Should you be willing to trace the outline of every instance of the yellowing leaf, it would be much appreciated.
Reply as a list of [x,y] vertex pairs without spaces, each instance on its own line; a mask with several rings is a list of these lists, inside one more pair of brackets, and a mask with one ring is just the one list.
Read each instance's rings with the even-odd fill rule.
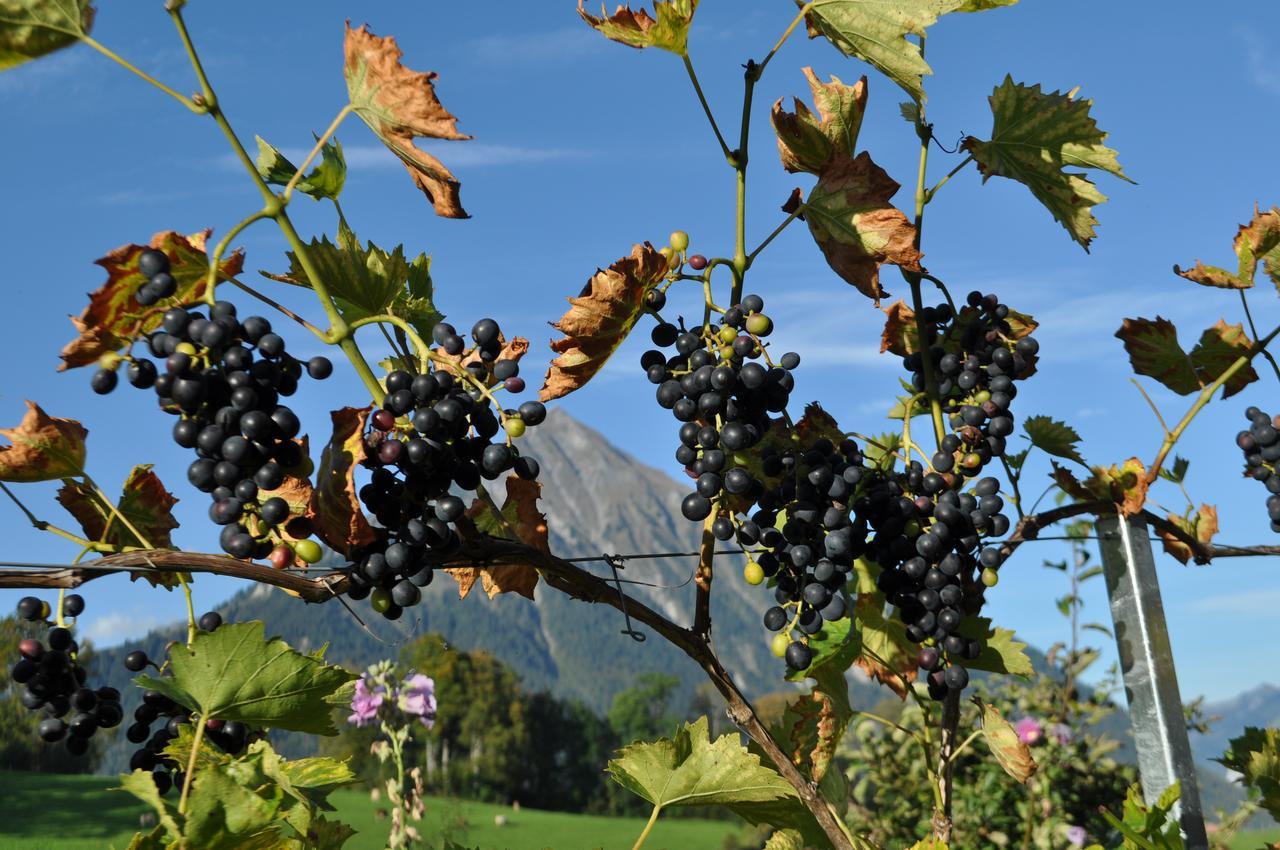
[[1255,207],[1254,215],[1249,223],[1240,225],[1233,245],[1238,261],[1238,269],[1235,273],[1197,261],[1192,269],[1184,270],[1175,264],[1174,272],[1183,277],[1206,286],[1233,289],[1247,289],[1253,286],[1258,262],[1263,262],[1265,270],[1276,286],[1280,288],[1280,206],[1262,213]]
[[1029,748],[1020,738],[1017,732],[1001,715],[995,707],[986,704],[976,695],[973,699],[982,713],[982,736],[1003,769],[1018,782],[1025,784],[1035,772],[1038,766],[1031,754]]
[[[200,300],[206,295],[208,266],[206,241],[212,231],[207,230],[187,237],[172,231],[157,233],[148,246],[130,244],[117,248],[94,262],[108,271],[107,281],[90,295],[90,303],[78,319],[72,319],[80,336],[62,349],[60,370],[94,364],[103,353],[121,349],[133,339],[158,327],[166,310],[178,303],[189,304]],[[174,297],[145,308],[136,301],[135,293],[148,280],[138,269],[139,258],[148,247],[164,252],[170,261],[170,273],[178,283]],[[243,266],[243,252],[236,250],[222,260],[219,270],[218,280],[225,280],[240,273]]]
[[880,353],[890,352],[904,358],[919,349],[917,331],[914,311],[901,299],[884,309],[886,320],[881,337]]
[[[549,552],[547,520],[536,505],[541,491],[541,484],[535,481],[528,481],[513,475],[506,479],[507,497],[501,508],[503,518],[523,543],[543,552]],[[478,578],[487,594],[491,599],[500,593],[514,592],[531,599],[539,577],[536,569],[532,564],[497,560],[481,566],[449,568],[445,570],[458,581],[460,598],[466,598]],[[510,538],[503,525],[484,501],[478,499],[467,512],[467,517],[473,524],[473,530],[462,526],[459,530],[468,533],[480,532],[496,538]]]
[[357,676],[340,667],[326,664],[309,655],[298,653],[278,638],[265,639],[263,622],[227,623],[213,632],[198,632],[190,647],[178,644],[169,648],[171,676],[138,676],[134,681],[139,687],[155,689],[203,717],[217,717],[253,725],[324,735],[337,734],[332,718],[334,695]]
[[650,16],[644,8],[634,11],[625,5],[619,5],[613,15],[607,15],[603,3],[600,17],[592,15],[584,10],[585,0],[579,0],[578,12],[586,23],[610,39],[635,48],[657,47],[683,56],[687,54],[687,41],[692,19],[698,4],[698,0],[657,0],[654,6],[656,17]]
[[76,518],[88,539],[120,546],[140,546],[150,548],[172,548],[171,531],[180,525],[172,513],[172,508],[179,500],[168,492],[148,463],[134,467],[125,481],[122,494],[116,508],[146,539],[140,540],[122,524],[92,491],[79,482],[68,480],[57,494],[58,501]]
[[83,474],[86,454],[85,442],[88,432],[77,420],[50,417],[35,402],[27,401],[27,411],[18,428],[0,430],[0,435],[8,439],[12,445],[6,447],[0,446],[0,481],[18,482],[22,483],[51,480]]
[[0,72],[75,43],[89,32],[93,22],[95,10],[89,0],[0,0]]
[[[922,55],[919,45],[908,35],[923,36],[940,15],[960,4],[960,0],[815,0],[808,4],[806,18],[810,37],[824,36],[843,54],[868,62],[905,90],[918,103],[925,101],[922,76],[933,73]],[[806,0],[795,0],[798,7],[806,8]]]
[[[443,360],[453,363],[456,371],[465,369],[472,364],[483,362],[478,345],[459,355],[451,355],[438,346],[434,351],[434,355],[438,362]],[[514,337],[508,342],[500,332],[499,337],[500,349],[497,360],[510,360],[519,362],[529,349],[529,341],[522,337]],[[491,387],[499,383],[496,378],[491,375],[484,379],[485,383]]]
[[666,259],[647,242],[634,246],[631,255],[617,260],[606,270],[599,270],[590,278],[578,297],[569,297],[570,309],[552,326],[564,334],[564,338],[553,341],[551,347],[558,355],[551,363],[539,395],[542,401],[560,398],[584,386],[603,366],[622,343],[644,313],[645,296],[664,279],[668,269]]
[[794,100],[795,113],[785,112],[782,98],[774,104],[771,116],[777,139],[782,164],[787,171],[820,174],[833,157],[852,158],[856,152],[857,140],[867,100],[867,81],[865,76],[852,86],[845,85],[834,75],[828,83],[821,82],[811,67],[805,67],[803,71],[809,83],[817,113],[816,117],[799,98]]
[[877,593],[859,595],[855,609],[856,624],[861,641],[861,652],[854,663],[871,678],[887,686],[904,700],[916,673],[916,652],[906,637],[905,628],[899,621],[885,618],[883,596]]
[[[1250,354],[1252,342],[1240,323],[1229,325],[1221,318],[1215,325],[1205,330],[1190,355],[1190,360],[1202,384],[1207,385],[1214,382],[1241,357]],[[1227,398],[1237,393],[1250,383],[1258,380],[1258,376],[1251,364],[1246,363],[1243,367],[1235,371],[1223,385],[1222,398]]]
[[1109,501],[1115,503],[1125,516],[1130,516],[1143,509],[1149,487],[1145,467],[1139,459],[1134,456],[1118,466],[1092,466],[1092,475],[1081,483],[1070,471],[1053,463],[1052,477],[1061,489],[1076,499]]
[[355,465],[365,457],[364,430],[371,408],[347,408],[331,412],[334,433],[323,450],[316,473],[311,508],[316,534],[335,551],[345,554],[351,548],[368,544],[375,539],[375,533],[362,511],[356,492],[354,480]]
[[1103,145],[1108,134],[1101,132],[1089,113],[1092,100],[1075,100],[1072,93],[1043,93],[1040,87],[1016,83],[1008,76],[989,98],[995,119],[990,141],[968,137],[963,145],[976,161],[985,181],[993,175],[1021,181],[1086,251],[1096,232],[1092,208],[1107,199],[1084,174],[1067,168],[1097,169],[1126,180],[1114,150]]
[[[1184,532],[1202,544],[1209,545],[1219,529],[1219,522],[1216,507],[1203,503],[1195,514],[1191,514],[1188,508],[1188,516],[1168,515],[1168,520]],[[1185,565],[1194,557],[1194,553],[1188,545],[1172,534],[1165,531],[1158,531],[1164,550]]]
[[403,163],[415,183],[432,202],[437,215],[465,219],[467,215],[460,202],[460,183],[441,162],[415,145],[414,137],[462,140],[472,138],[456,130],[456,117],[446,110],[437,98],[434,88],[435,72],[423,73],[409,70],[400,63],[402,52],[392,37],[377,37],[363,26],[354,30],[347,25],[344,46],[345,60],[344,71],[351,103],[356,113]]
[[900,186],[864,152],[853,159],[838,159],[825,169],[806,202],[806,217],[811,233],[834,272],[868,297],[878,300],[888,294],[880,285],[879,268],[886,263],[899,265],[908,270],[919,271],[922,254],[915,246],[916,229],[902,212],[888,202]]

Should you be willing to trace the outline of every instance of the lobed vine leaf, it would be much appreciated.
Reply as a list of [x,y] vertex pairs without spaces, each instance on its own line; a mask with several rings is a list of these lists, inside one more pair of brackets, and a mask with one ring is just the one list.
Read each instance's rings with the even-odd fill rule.
[[[499,337],[500,349],[497,360],[510,360],[518,362],[527,352],[530,344],[528,339],[521,337],[514,337],[508,342],[500,332]],[[458,370],[463,370],[471,364],[483,362],[478,346],[456,356],[449,354],[441,348],[437,347],[434,351],[434,356],[439,360],[451,361]],[[487,386],[491,387],[499,383],[495,377],[490,375],[484,379]]]
[[[336,138],[331,138],[321,146],[320,160],[307,175],[296,184],[295,189],[318,200],[325,198],[337,200],[344,186],[347,173],[347,168],[341,145]],[[258,147],[258,154],[255,165],[260,176],[270,184],[286,186],[297,172],[297,167],[284,156],[279,150],[259,136],[255,136]]]
[[1029,657],[1025,653],[1026,644],[1017,640],[1013,631],[992,626],[991,618],[977,616],[965,618],[960,628],[960,634],[971,639],[980,639],[983,643],[983,649],[978,658],[966,662],[966,666],[972,669],[1031,678],[1035,672]]
[[375,538],[374,530],[364,515],[356,491],[354,479],[355,465],[365,458],[364,430],[372,408],[345,408],[331,412],[333,434],[322,453],[311,501],[311,515],[314,521],[316,534],[335,551],[345,554],[352,548],[371,543]]
[[1171,464],[1166,464],[1162,466],[1159,472],[1159,477],[1173,483],[1180,484],[1184,482],[1186,474],[1189,468],[1190,461],[1176,454]]
[[858,595],[854,612],[861,648],[854,664],[871,678],[887,686],[904,700],[916,671],[916,652],[906,637],[905,626],[899,621],[885,617],[883,595],[872,593]]
[[171,531],[180,526],[171,509],[179,500],[167,491],[150,463],[134,466],[124,483],[121,496],[117,502],[117,509],[146,539],[140,540],[122,524],[95,493],[81,481],[66,479],[56,498],[78,522],[88,539],[120,546],[152,548],[172,548]]
[[12,445],[0,447],[0,481],[24,483],[52,480],[83,474],[86,455],[86,440],[88,432],[78,421],[49,416],[38,404],[28,400],[26,413],[17,428],[0,429],[0,435],[8,439]]
[[337,734],[332,715],[335,695],[357,676],[340,667],[326,664],[312,656],[297,652],[278,638],[265,639],[262,621],[226,624],[213,632],[198,632],[191,646],[175,645],[170,648],[170,677],[137,676],[134,681],[139,687],[155,689],[203,717],[216,717],[252,725],[324,735]]
[[347,24],[344,42],[344,73],[353,110],[401,161],[416,185],[432,203],[437,215],[453,218],[468,217],[460,202],[460,183],[440,161],[414,144],[415,137],[455,140],[466,140],[472,138],[457,130],[455,117],[445,109],[437,97],[434,88],[435,72],[417,72],[404,67],[400,61],[403,54],[392,37],[378,37],[362,26],[354,30]]
[[1019,0],[966,0],[951,11],[966,13],[978,12],[1015,5]]
[[[401,244],[389,252],[369,242],[364,244],[343,220],[340,224],[336,244],[325,237],[311,240],[308,255],[332,296],[339,311],[345,320],[352,322],[374,316],[390,314],[405,320],[422,336],[429,339],[433,328],[443,318],[433,304],[433,284],[430,272],[430,259],[424,253],[409,261]],[[290,262],[289,273],[282,275],[260,272],[264,276],[274,280],[309,288],[313,285],[294,252],[287,252]]]
[[974,696],[973,700],[982,714],[981,728],[983,738],[998,762],[1008,775],[1023,784],[1027,783],[1038,767],[1027,745],[1020,738],[1017,732],[995,707],[987,704],[979,696]]
[[1262,262],[1266,272],[1276,286],[1280,288],[1280,206],[1261,213],[1255,205],[1254,215],[1249,223],[1240,225],[1233,246],[1238,262],[1238,267],[1235,273],[1213,266],[1208,266],[1198,260],[1193,268],[1184,270],[1177,265],[1173,267],[1175,274],[1202,285],[1220,288],[1244,290],[1253,287],[1258,262]]
[[886,315],[886,321],[882,332],[880,350],[881,354],[887,351],[905,358],[919,349],[915,313],[901,298],[883,310]]
[[1081,437],[1072,427],[1065,423],[1044,415],[1030,417],[1024,421],[1023,426],[1028,437],[1033,445],[1051,455],[1066,458],[1085,465],[1083,457],[1079,454],[1078,447]]
[[645,296],[663,280],[668,270],[667,261],[649,242],[634,246],[630,255],[615,261],[607,270],[597,270],[577,297],[569,297],[570,309],[552,326],[566,336],[551,342],[551,349],[559,355],[551,362],[538,397],[544,401],[560,398],[582,387],[600,370],[629,334],[645,311]]
[[842,53],[866,62],[882,72],[909,94],[917,104],[926,101],[922,77],[933,72],[924,60],[919,44],[906,36],[924,36],[927,28],[941,15],[960,5],[960,0],[812,0],[795,0],[797,7],[807,8],[806,21],[810,37],[823,36]]
[[[1219,521],[1216,506],[1202,504],[1193,514],[1189,508],[1186,515],[1169,514],[1167,518],[1175,526],[1202,544],[1208,545],[1219,530]],[[1165,552],[1171,555],[1184,565],[1189,563],[1195,555],[1190,547],[1171,533],[1164,531],[1158,531]]]
[[[90,295],[90,303],[78,318],[71,319],[80,336],[63,347],[59,371],[94,364],[102,354],[124,348],[136,337],[158,328],[165,311],[176,303],[188,304],[199,301],[206,295],[209,258],[206,252],[207,240],[212,231],[207,230],[188,236],[171,231],[154,234],[148,246],[128,244],[114,250],[94,262],[107,270],[107,281]],[[168,257],[177,288],[175,296],[145,308],[136,301],[135,293],[148,279],[138,269],[139,257],[149,248],[161,251]],[[222,260],[218,272],[218,281],[226,280],[240,273],[243,267],[243,251],[236,250]]]
[[794,113],[785,112],[782,97],[773,105],[771,117],[783,166],[789,173],[804,172],[820,175],[834,158],[854,158],[867,100],[867,80],[865,76],[852,86],[846,85],[833,75],[828,83],[821,82],[810,66],[802,70],[810,86],[816,111],[816,115],[798,98],[794,99]]
[[[522,542],[542,552],[549,552],[548,528],[546,518],[537,505],[541,492],[541,483],[525,480],[513,475],[506,478],[506,498],[501,508],[502,517]],[[484,591],[491,599],[501,593],[514,592],[533,600],[539,575],[531,564],[497,560],[486,565],[450,568],[444,570],[455,578],[459,587],[459,598],[466,598],[477,580],[481,580]],[[509,538],[505,527],[486,502],[477,499],[465,515],[471,526],[460,526],[461,533],[474,536],[477,532],[500,538]]]
[[1217,762],[1241,775],[1244,784],[1257,791],[1261,805],[1274,816],[1280,815],[1280,729],[1246,727],[1243,734],[1230,740],[1227,751]]
[[0,72],[74,44],[90,32],[96,11],[90,0],[0,0]]
[[861,637],[848,618],[838,622],[825,624],[823,629],[809,641],[809,646],[814,654],[810,667],[803,671],[790,671],[786,678],[790,681],[813,679],[815,683],[811,691],[789,706],[782,719],[783,736],[790,744],[793,763],[815,782],[822,781],[835,755],[836,748],[853,716],[845,674],[858,658],[861,650]]
[[806,217],[810,231],[832,269],[843,279],[877,302],[888,294],[880,285],[879,270],[883,264],[896,264],[909,271],[921,271],[921,253],[915,246],[916,230],[904,214],[889,202],[900,186],[864,152],[851,159],[837,159],[826,168],[806,201]]
[[1070,168],[1097,169],[1128,181],[1119,164],[1116,152],[1104,144],[1107,134],[1099,130],[1090,113],[1092,100],[1074,100],[1074,93],[1042,93],[1040,85],[1026,86],[1007,76],[990,98],[994,119],[991,140],[985,141],[969,136],[962,145],[975,159],[985,181],[996,175],[1023,183],[1065,228],[1075,241],[1087,250],[1096,233],[1093,207],[1107,198],[1082,172],[1064,170]]
[[[1241,357],[1250,354],[1253,342],[1240,324],[1229,325],[1222,319],[1203,332],[1195,347],[1188,354],[1179,343],[1175,326],[1158,315],[1154,321],[1143,319],[1125,319],[1115,335],[1122,340],[1135,373],[1153,377],[1169,389],[1181,395],[1191,394],[1216,381]],[[1223,398],[1230,397],[1259,378],[1251,364],[1246,363],[1242,368],[1237,369],[1223,385]]]
[[655,0],[654,9],[656,17],[649,15],[644,8],[634,11],[628,5],[619,5],[613,15],[607,15],[603,3],[600,17],[584,11],[585,0],[578,0],[578,13],[586,23],[609,39],[635,48],[656,47],[683,56],[687,55],[687,40],[693,17],[699,0]]
[[1078,500],[1099,500],[1114,502],[1124,516],[1134,515],[1144,507],[1149,487],[1144,464],[1135,456],[1118,465],[1091,467],[1091,476],[1081,483],[1071,471],[1052,462],[1051,477],[1064,492]]
[[[147,805],[156,813],[158,829],[175,836],[180,835],[180,829],[174,814],[158,791],[152,771],[139,769],[120,776],[121,784],[117,790],[125,790]],[[157,844],[155,846],[160,847],[165,845]],[[149,846],[143,843],[143,847]]]

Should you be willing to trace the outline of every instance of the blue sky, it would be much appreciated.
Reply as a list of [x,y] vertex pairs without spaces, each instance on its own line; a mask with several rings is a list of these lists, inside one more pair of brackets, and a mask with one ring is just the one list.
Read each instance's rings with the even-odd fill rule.
[[[462,325],[488,314],[535,343],[523,371],[540,375],[553,321],[593,270],[678,227],[690,231],[695,252],[731,254],[733,185],[676,57],[609,44],[578,21],[572,0],[441,4],[278,4],[226,1],[188,5],[189,22],[225,109],[248,144],[256,132],[287,151],[302,149],[346,102],[340,67],[343,19],[398,37],[410,68],[439,71],[438,94],[475,140],[430,146],[460,177],[470,221],[440,220],[363,125],[352,120],[340,133],[351,169],[343,203],[354,228],[366,238],[433,254],[438,306]],[[961,172],[930,207],[924,236],[925,264],[961,295],[973,287],[992,292],[1041,321],[1042,369],[1016,400],[1019,414],[1049,413],[1076,426],[1091,462],[1151,459],[1161,433],[1132,383],[1115,330],[1124,316],[1164,316],[1178,323],[1188,346],[1215,319],[1242,320],[1235,294],[1205,290],[1171,275],[1172,263],[1229,261],[1230,240],[1255,203],[1280,204],[1273,154],[1280,131],[1280,72],[1265,45],[1280,25],[1280,7],[1269,0],[1244,0],[1217,14],[1186,2],[1161,5],[1025,0],[1012,9],[946,18],[930,31],[929,117],[943,143],[991,130],[987,96],[1004,75],[1051,90],[1080,86],[1136,187],[1101,178],[1100,236],[1086,256],[1020,185]],[[102,399],[89,394],[87,371],[56,375],[57,353],[100,274],[92,259],[163,229],[223,231],[260,203],[214,127],[82,46],[0,75],[1,234],[8,327],[0,342],[0,423],[15,424],[28,397],[56,415],[80,415],[90,429],[90,468],[101,483],[119,482],[135,462],[153,462],[181,497],[179,543],[194,550],[216,546],[200,496],[179,485],[187,461],[167,437],[170,423],[127,390]],[[764,295],[782,347],[802,353],[795,400],[819,399],[846,427],[865,432],[891,428],[882,416],[897,388],[897,358],[876,356],[882,314],[829,271],[802,225],[787,230],[753,267],[747,288]],[[1280,603],[1273,558],[1224,560],[1209,568],[1186,568],[1161,555],[1161,580],[1184,694],[1222,698],[1274,678],[1270,616]],[[902,93],[868,68],[801,34],[789,41],[756,90],[747,242],[755,244],[782,219],[777,207],[807,176],[786,174],[778,164],[766,114],[777,97],[808,94],[800,66],[850,82],[870,72],[870,106],[859,143],[905,186],[896,201],[909,206],[917,154],[912,129],[897,116]],[[1262,381],[1196,420],[1179,452],[1195,458],[1187,483],[1193,497],[1220,506],[1223,542],[1271,542],[1260,486],[1240,480],[1233,437],[1248,403],[1275,410],[1276,376],[1261,369]],[[736,133],[742,62],[762,56],[791,18],[791,4],[776,0],[705,0],[691,40],[693,59],[725,133]],[[655,404],[636,364],[646,333],[628,343],[594,383],[562,405],[643,460],[676,473],[674,422]],[[1051,601],[1063,591],[1060,575],[1040,568],[1041,559],[1063,557],[1060,544],[1026,546],[1006,569],[988,611],[1031,643],[1046,646],[1064,635]],[[158,4],[109,4],[99,14],[95,37],[184,92],[196,87],[166,15]],[[90,585],[87,630],[108,643],[181,615],[181,600],[113,577]],[[63,562],[75,553],[26,526],[18,512],[0,505],[8,559]],[[297,406],[318,434],[336,397],[355,404],[363,397],[353,377],[302,391]],[[250,270],[282,268],[282,241],[265,224],[242,235]],[[294,213],[303,233],[333,232],[331,208],[301,197]],[[1280,319],[1273,293],[1260,286],[1250,302],[1263,333]],[[205,609],[237,588],[232,581],[200,579],[198,604]],[[50,485],[21,490],[40,516],[58,516]],[[1167,418],[1177,419],[1189,403],[1146,383]],[[1100,581],[1086,593],[1088,618],[1108,620]],[[933,180],[960,160],[934,151]],[[1170,488],[1155,498],[1179,511],[1182,497]],[[885,286],[897,296],[906,288],[889,268]]]

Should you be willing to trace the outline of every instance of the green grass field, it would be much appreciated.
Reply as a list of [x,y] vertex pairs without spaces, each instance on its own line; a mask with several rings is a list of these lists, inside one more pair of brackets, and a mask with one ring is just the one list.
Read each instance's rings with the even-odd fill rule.
[[[124,850],[133,834],[144,807],[124,792],[109,791],[116,783],[113,778],[93,776],[55,776],[21,773],[0,773],[0,790],[9,816],[0,820],[0,850]],[[431,838],[446,837],[465,846],[489,850],[591,850],[628,850],[643,828],[644,819],[586,816],[524,809],[517,813],[507,807],[434,798],[428,802],[424,834]],[[646,850],[719,850],[726,835],[737,828],[732,823],[703,820],[677,819],[659,821],[645,844]],[[376,817],[375,805],[366,793],[336,792],[331,799],[338,808],[337,817],[359,831],[345,846],[351,850],[382,850],[388,821]],[[509,824],[500,828],[494,825],[495,814],[505,814]]]
[[1280,841],[1280,828],[1268,829],[1241,833],[1233,838],[1231,845],[1232,850],[1260,850],[1271,843]]

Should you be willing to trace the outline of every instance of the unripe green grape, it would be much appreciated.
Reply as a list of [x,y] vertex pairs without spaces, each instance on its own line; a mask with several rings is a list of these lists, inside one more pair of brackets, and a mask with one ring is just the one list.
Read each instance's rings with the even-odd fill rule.
[[735,328],[726,326],[719,331],[718,337],[721,342],[726,344],[730,344],[737,338],[737,332]]
[[193,357],[198,353],[198,349],[190,342],[181,342],[175,348],[175,353],[181,353]]
[[679,259],[677,252],[669,247],[664,247],[659,250],[659,253],[666,261],[668,268],[672,268],[678,265]]
[[762,583],[765,578],[763,568],[754,560],[749,559],[744,568],[744,580],[749,584],[754,586]]
[[787,648],[790,644],[791,640],[790,636],[785,632],[780,632],[771,638],[770,649],[771,653],[779,658],[783,657],[786,653]]
[[773,324],[771,319],[767,315],[761,314],[753,314],[747,318],[746,324],[746,328],[749,333],[758,336],[767,336],[773,330]]
[[683,252],[688,248],[689,242],[689,237],[686,231],[676,230],[670,236],[670,247],[679,252]]
[[308,564],[313,564],[319,561],[323,555],[320,545],[313,540],[308,539],[297,541],[293,543],[294,552],[297,557]]
[[997,571],[991,568],[984,568],[981,574],[981,580],[984,586],[989,587],[993,587],[997,585],[999,579]]
[[390,607],[392,603],[390,592],[383,588],[377,588],[372,591],[370,595],[370,604],[373,610],[378,613],[385,613]]
[[503,426],[507,434],[513,439],[517,439],[524,435],[526,428],[525,422],[519,416],[513,416],[505,419]]

